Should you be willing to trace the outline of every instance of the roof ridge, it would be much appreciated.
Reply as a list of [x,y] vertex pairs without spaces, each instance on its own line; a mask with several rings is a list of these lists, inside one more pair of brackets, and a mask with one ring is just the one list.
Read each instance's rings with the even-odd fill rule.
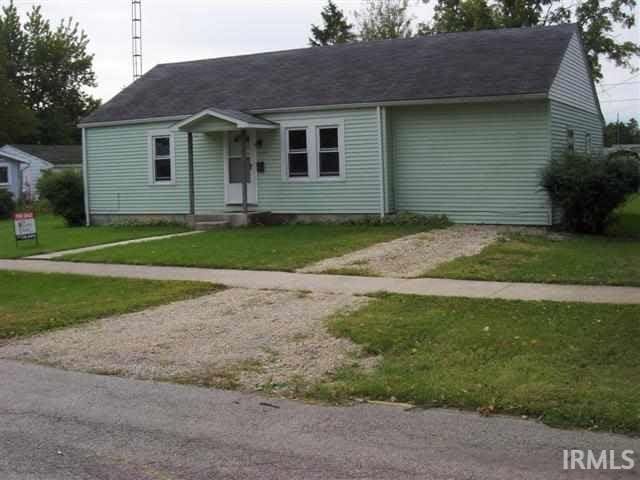
[[212,57],[189,60],[185,60],[174,62],[165,62],[156,64],[150,71],[157,67],[219,61],[230,59],[237,59],[247,57],[255,57],[314,50],[318,51],[323,50],[362,47],[387,43],[396,43],[420,40],[424,41],[444,36],[463,36],[481,33],[490,34],[518,31],[529,32],[536,30],[559,29],[577,28],[577,23],[564,23],[566,24],[512,27],[453,32],[445,32],[427,35],[417,36],[406,38],[400,38],[353,42],[334,45],[321,46],[317,47],[311,46],[297,48],[276,50],[263,52],[247,53],[217,57]]

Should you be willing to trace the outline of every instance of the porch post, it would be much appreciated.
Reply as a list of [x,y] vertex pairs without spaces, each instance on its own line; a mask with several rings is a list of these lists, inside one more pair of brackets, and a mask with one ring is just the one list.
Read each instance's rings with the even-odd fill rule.
[[195,214],[195,207],[194,176],[194,163],[193,140],[193,136],[192,132],[188,132],[188,164],[189,186],[189,196],[190,214],[193,215]]
[[248,188],[247,181],[250,174],[249,161],[247,157],[247,137],[246,130],[242,130],[240,135],[241,149],[241,154],[243,170],[242,187],[242,207],[245,214],[248,214]]

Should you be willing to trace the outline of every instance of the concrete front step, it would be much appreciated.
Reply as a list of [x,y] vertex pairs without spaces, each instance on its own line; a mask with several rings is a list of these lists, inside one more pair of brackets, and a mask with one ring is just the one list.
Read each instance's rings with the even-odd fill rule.
[[[194,217],[193,222],[194,227],[197,229],[200,224],[208,225],[213,224],[213,228],[218,228],[221,226],[229,226],[234,227],[245,226],[263,222],[269,217],[269,212],[256,212],[245,213],[243,212],[216,212],[205,214],[199,214]],[[222,221],[225,225],[221,225]]]
[[218,220],[216,221],[197,221],[194,226],[196,230],[212,230],[230,227],[232,223],[228,220]]

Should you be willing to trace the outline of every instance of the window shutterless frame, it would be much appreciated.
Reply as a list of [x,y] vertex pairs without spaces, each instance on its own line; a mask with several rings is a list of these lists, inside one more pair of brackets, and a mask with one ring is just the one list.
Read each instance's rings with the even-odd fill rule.
[[[282,180],[288,182],[302,182],[345,181],[345,176],[344,120],[340,118],[324,118],[281,121],[281,158]],[[307,175],[291,175],[291,159],[296,160],[290,156],[306,154],[307,158]],[[298,148],[292,149],[290,144],[292,139],[289,132],[299,132],[306,131],[306,149]],[[294,147],[300,147],[299,142],[294,138]]]
[[7,165],[0,165],[0,185],[5,186],[9,185],[9,166]]
[[286,159],[286,170],[288,178],[292,179],[309,178],[310,174],[309,161],[309,132],[307,128],[301,128],[295,127],[285,129]]
[[174,133],[168,130],[153,130],[148,132],[149,184],[154,185],[171,185],[175,184],[176,175],[175,166],[175,138]]

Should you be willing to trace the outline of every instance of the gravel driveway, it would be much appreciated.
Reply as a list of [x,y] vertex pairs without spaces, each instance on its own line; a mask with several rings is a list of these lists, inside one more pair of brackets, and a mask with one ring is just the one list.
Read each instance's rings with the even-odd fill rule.
[[339,257],[323,260],[298,271],[304,273],[338,273],[397,277],[409,278],[419,276],[441,264],[452,260],[458,257],[475,255],[487,246],[497,240],[504,227],[484,225],[456,225],[451,227],[404,237],[388,242],[382,243]]
[[0,349],[0,358],[28,360],[69,369],[146,379],[165,380],[244,389],[279,389],[285,392],[298,387],[301,380],[311,383],[360,354],[360,349],[348,340],[335,338],[326,331],[324,320],[336,312],[364,305],[369,299],[349,295],[240,289],[228,289],[211,295],[158,307],[141,312],[107,318],[82,326],[60,330],[13,342]]

